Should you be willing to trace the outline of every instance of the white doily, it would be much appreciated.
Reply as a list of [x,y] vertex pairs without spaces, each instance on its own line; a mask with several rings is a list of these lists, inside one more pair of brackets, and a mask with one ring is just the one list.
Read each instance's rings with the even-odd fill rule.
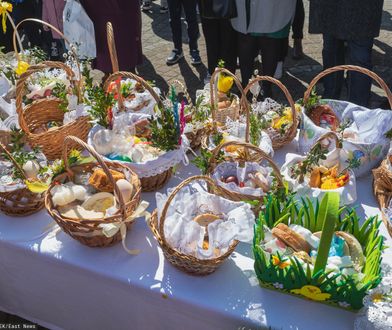
[[[135,91],[133,93],[135,98],[131,100],[124,100],[124,104],[126,111],[132,112],[143,104],[146,104],[141,108],[134,112],[152,115],[154,115],[154,109],[156,104],[155,100],[148,90],[144,90],[144,91],[140,93]],[[130,88],[134,88],[136,84],[136,80],[130,79],[129,78],[121,81],[121,85],[130,84]],[[113,114],[115,115],[119,114],[118,108],[118,104],[117,102],[113,109]],[[161,93],[160,89],[154,86],[153,89],[159,96]]]
[[260,188],[244,187],[240,187],[236,184],[232,182],[230,183],[226,183],[221,181],[222,177],[234,176],[238,178],[240,182],[244,182],[247,178],[248,174],[258,172],[262,173],[267,179],[271,188],[273,178],[271,175],[272,169],[268,167],[264,167],[257,163],[249,162],[245,162],[244,167],[240,167],[238,162],[223,162],[218,165],[212,173],[212,177],[218,185],[219,185],[230,191],[253,196],[260,197],[265,195],[264,191]]
[[[184,134],[182,136],[182,143],[180,147],[175,150],[169,151],[156,158],[143,163],[133,163],[122,161],[116,160],[116,161],[130,168],[141,178],[150,177],[161,174],[177,165],[182,162],[186,165],[188,165],[189,161],[186,155],[189,148],[189,141]],[[89,133],[88,140],[88,144],[94,148],[93,138],[95,133],[102,129],[103,126],[95,125]]]
[[[349,170],[349,182],[342,187],[336,189],[326,190],[318,188],[313,188],[309,187],[307,177],[302,184],[291,177],[291,167],[295,164],[305,159],[307,157],[289,153],[286,155],[286,159],[281,169],[281,174],[289,184],[290,188],[297,192],[297,197],[310,196],[319,199],[320,201],[326,192],[338,192],[340,196],[340,205],[348,205],[353,203],[357,200],[356,187],[356,180],[353,171]],[[344,162],[342,162],[342,154],[343,150],[339,149],[335,149],[327,154],[327,159],[323,161],[320,161],[320,165],[330,168],[338,163],[340,164],[340,169],[344,169]]]
[[385,274],[380,284],[377,288],[370,290],[368,294],[364,299],[364,306],[358,313],[354,323],[354,330],[387,330],[392,329],[392,274],[390,271],[389,274]]
[[[251,243],[253,236],[254,215],[249,204],[241,202],[233,202],[218,196],[210,194],[196,186],[198,184],[193,184],[180,190],[171,203],[168,209],[164,226],[165,235],[166,239],[171,246],[179,251],[189,255],[193,255],[201,259],[210,259],[216,257],[225,253],[230,245],[235,239],[241,241]],[[204,213],[217,214],[221,219],[208,224],[208,250],[203,249],[203,242],[206,230],[193,220],[196,216]],[[167,199],[168,195],[156,193],[156,197],[158,213],[160,220],[161,213]],[[218,256],[215,249],[219,249]]]

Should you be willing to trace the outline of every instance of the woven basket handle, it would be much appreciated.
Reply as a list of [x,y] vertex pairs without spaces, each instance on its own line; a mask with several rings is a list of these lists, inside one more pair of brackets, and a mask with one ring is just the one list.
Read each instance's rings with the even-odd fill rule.
[[311,153],[317,146],[317,145],[321,144],[321,142],[327,139],[331,139],[335,141],[336,148],[341,149],[342,147],[342,143],[338,136],[335,132],[330,131],[326,133],[319,137],[313,146],[310,151]]
[[200,176],[195,176],[188,178],[180,183],[171,193],[168,198],[163,208],[160,219],[159,224],[159,234],[162,240],[163,244],[167,244],[164,232],[164,224],[169,206],[175,196],[180,190],[191,182],[199,180],[207,182],[207,184],[211,186],[216,187],[216,183],[209,177],[208,176],[198,175]]
[[16,89],[16,112],[17,110],[19,124],[22,130],[28,135],[32,134],[29,129],[28,125],[24,117],[23,104],[23,98],[25,91],[25,85],[28,78],[35,73],[43,70],[49,68],[53,68],[60,69],[65,71],[69,80],[72,82],[74,73],[70,67],[61,62],[46,61],[39,64],[32,66],[30,66],[28,70],[20,76],[21,77],[17,80]]
[[78,90],[79,95],[78,96],[80,101],[81,93],[81,70],[80,65],[77,54],[74,49],[74,48],[70,42],[61,31],[52,25],[42,20],[34,18],[28,18],[23,20],[17,24],[14,30],[13,37],[13,44],[14,50],[16,57],[20,62],[21,58],[18,52],[16,40],[16,37],[17,31],[21,24],[25,23],[26,22],[33,22],[41,24],[44,26],[48,27],[60,35],[69,46],[76,64],[78,71],[79,75]]
[[[174,79],[169,81],[169,86],[174,86],[179,89],[179,91],[183,93],[187,101],[189,106],[192,108],[194,106],[191,98],[189,94],[188,90],[182,82],[176,79]],[[169,92],[170,94],[170,91]]]
[[[107,41],[109,52],[110,58],[111,60],[113,73],[119,71],[119,68],[118,59],[115,41],[113,27],[111,22],[107,22],[106,29],[107,27]],[[118,106],[120,110],[120,111],[124,111],[125,107],[124,106],[124,101],[122,96],[120,96],[121,92],[121,83],[120,81],[116,83],[117,87],[117,92],[119,96],[118,99]]]
[[126,208],[124,200],[122,195],[108,167],[101,156],[91,147],[84,142],[80,139],[74,136],[67,136],[64,140],[64,146],[62,154],[62,158],[64,163],[65,169],[69,177],[73,178],[74,174],[71,167],[69,166],[68,157],[68,150],[71,143],[75,143],[81,146],[91,154],[96,160],[101,167],[108,178],[110,182],[114,188],[114,192],[118,202],[121,213],[125,219],[126,215]]
[[332,73],[340,71],[355,71],[366,75],[371,78],[378,83],[380,87],[384,90],[388,99],[391,108],[392,110],[392,93],[388,86],[380,76],[370,70],[362,67],[351,65],[339,65],[341,66],[336,66],[325,70],[318,74],[310,83],[304,95],[303,99],[303,103],[306,104],[310,97],[311,93],[313,89],[320,79]]
[[27,178],[23,169],[22,168],[16,161],[12,155],[5,146],[1,143],[0,144],[0,149],[7,155],[10,160],[15,166],[19,172],[20,172],[23,177],[24,180],[27,180]]
[[[110,83],[115,81],[119,78],[129,78],[135,80],[141,84],[151,95],[155,100],[156,101],[159,108],[163,108],[163,104],[160,98],[151,86],[142,78],[137,75],[130,72],[120,71],[112,74],[107,78],[104,84],[104,90],[107,91],[110,85]],[[120,92],[119,94],[118,92],[118,97],[119,99],[123,97]]]
[[[239,79],[233,73],[228,70],[224,68],[216,68],[212,75],[211,74],[210,85],[210,96],[211,114],[213,121],[213,125],[215,132],[217,128],[216,113],[218,107],[217,96],[218,92],[217,87],[217,83],[219,75],[220,74],[222,73],[232,77],[237,87],[241,94],[242,95],[243,95],[244,91],[241,83]],[[243,108],[244,104],[241,104],[242,97],[240,99],[240,108]],[[247,121],[248,121],[249,117],[248,113],[246,113],[247,117]],[[248,111],[246,106],[244,111]],[[247,129],[249,125],[247,123]]]
[[106,29],[107,27],[107,41],[112,67],[113,72],[118,72],[119,70],[118,58],[114,36],[114,32],[113,27],[111,22],[107,22]]
[[233,141],[229,141],[222,144],[213,150],[208,169],[208,174],[212,173],[212,171],[216,168],[217,164],[217,158],[220,151],[225,148],[229,146],[235,146],[244,148],[254,152],[258,155],[258,159],[253,161],[261,162],[263,159],[267,161],[272,168],[281,187],[284,187],[283,179],[281,175],[280,171],[278,167],[272,159],[272,158],[267,155],[264,151],[257,147],[251,144],[242,142]]
[[243,104],[246,104],[246,106],[248,110],[246,111],[250,112],[250,106],[246,99],[248,93],[253,85],[257,84],[261,81],[267,81],[279,87],[284,94],[288,102],[291,109],[292,114],[293,122],[289,130],[290,132],[295,130],[296,132],[298,124],[298,119],[296,113],[295,103],[290,93],[284,84],[278,80],[272,77],[268,76],[256,76],[255,78],[251,80],[244,90],[243,97],[244,99]]

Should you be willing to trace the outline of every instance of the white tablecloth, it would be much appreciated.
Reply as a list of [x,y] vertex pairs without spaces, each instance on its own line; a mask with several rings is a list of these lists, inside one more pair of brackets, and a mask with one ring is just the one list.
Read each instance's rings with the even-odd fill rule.
[[[141,249],[141,254],[134,256],[127,255],[120,244],[107,248],[91,248],[83,246],[62,232],[56,235],[50,234],[38,237],[52,220],[44,210],[32,216],[24,218],[10,218],[4,215],[0,215],[0,310],[14,314],[53,329],[202,329],[257,329],[270,327],[274,329],[352,329],[355,314],[346,311],[260,288],[254,273],[251,245],[241,243],[234,254],[214,273],[205,277],[190,276],[178,270],[166,261],[146,224],[140,219],[128,233],[127,241],[128,247]],[[372,192],[371,176],[358,181],[359,213],[369,215],[379,214]],[[165,188],[177,185],[183,179],[199,172],[191,165],[181,169]],[[295,143],[276,153],[276,161],[281,164],[286,152],[295,150]],[[153,210],[155,203],[154,193],[147,193],[142,198],[151,202],[149,210]],[[392,264],[390,247],[384,254],[384,262]],[[387,237],[386,229],[382,226],[381,231]],[[390,238],[385,244],[392,246]]]

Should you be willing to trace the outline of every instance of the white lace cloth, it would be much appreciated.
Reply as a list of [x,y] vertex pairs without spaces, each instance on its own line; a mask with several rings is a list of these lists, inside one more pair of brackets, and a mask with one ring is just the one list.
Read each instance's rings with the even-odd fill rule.
[[[155,100],[152,96],[149,91],[145,90],[141,93],[134,91],[135,98],[131,100],[124,100],[124,105],[127,111],[132,111],[143,103],[147,104],[141,109],[136,111],[137,113],[141,113],[150,115],[154,115],[154,108],[156,104]],[[121,83],[123,85],[126,83],[130,83],[133,88],[136,84],[136,81],[128,78],[129,79],[122,80]],[[113,112],[114,116],[119,115],[118,107],[117,103],[113,108]],[[161,93],[160,89],[154,86],[153,89],[159,96]]]
[[221,181],[221,177],[236,176],[241,183],[247,180],[248,174],[258,172],[262,173],[267,179],[271,187],[273,178],[271,175],[272,169],[268,167],[264,167],[257,163],[251,162],[246,162],[244,167],[240,167],[238,162],[223,162],[218,165],[212,173],[212,177],[218,185],[219,185],[230,191],[253,196],[260,197],[265,195],[264,191],[260,188],[244,187],[240,187],[236,184],[232,182],[230,183],[226,183]]
[[[130,168],[141,178],[150,177],[161,174],[177,165],[182,162],[186,165],[188,165],[189,161],[186,154],[189,148],[189,142],[185,135],[182,135],[182,143],[180,147],[175,150],[169,151],[161,155],[157,158],[147,161],[143,163],[133,163],[117,160],[115,161],[121,163],[126,166]],[[88,144],[94,148],[93,138],[95,133],[104,127],[97,125],[95,125],[89,133],[88,138]]]
[[[328,100],[323,100],[326,104],[330,105],[341,122],[349,121],[352,124],[345,130],[345,134],[351,133],[352,137],[343,139],[343,147],[350,155],[350,157],[356,157],[360,159],[362,166],[353,170],[357,177],[369,174],[370,170],[376,167],[385,156],[388,150],[389,140],[384,136],[391,129],[392,115],[392,111],[377,109],[368,109],[346,101]],[[299,136],[299,151],[302,153],[309,151],[319,137],[328,132],[330,130],[315,125],[311,119],[302,111],[301,129]]]
[[[254,215],[251,210],[250,205],[242,202],[233,202],[218,196],[207,193],[197,182],[186,187],[179,191],[169,206],[164,225],[164,230],[166,239],[171,246],[179,251],[189,255],[193,255],[201,259],[210,259],[216,257],[216,249],[220,249],[218,255],[224,254],[228,249],[233,240],[251,243],[253,236]],[[208,239],[209,245],[208,250],[203,250],[203,241],[207,230],[194,221],[195,216],[206,213],[210,213],[218,215],[221,219],[214,221],[208,225]],[[156,198],[159,220],[168,195],[159,193],[156,193]]]
[[[310,196],[319,199],[320,201],[326,192],[338,192],[340,195],[340,205],[348,205],[354,203],[357,199],[355,174],[349,169],[349,182],[342,187],[335,189],[325,190],[318,188],[313,188],[309,187],[309,183],[306,177],[303,183],[299,183],[298,180],[291,177],[291,167],[295,164],[305,159],[307,157],[289,153],[286,155],[286,159],[281,169],[281,173],[289,184],[290,188],[297,192],[297,197]],[[344,162],[342,162],[342,157],[341,153],[345,152],[340,149],[335,149],[327,154],[327,160],[320,161],[320,165],[330,168],[338,163],[340,164],[340,169],[344,169]]]
[[[56,83],[61,83],[65,85],[65,89],[66,88],[70,87],[70,83],[65,72],[59,69],[47,69],[41,72],[37,72],[34,76],[32,80],[27,83],[27,87],[30,92],[25,97],[32,99],[36,97],[40,97],[41,98],[45,96],[45,92],[51,90],[55,87]],[[43,86],[39,82],[40,79],[47,79],[48,83]]]
[[383,279],[378,287],[369,291],[368,295],[363,299],[364,306],[358,313],[354,323],[354,330],[388,330],[392,329],[392,273],[389,267],[383,264],[384,268]]

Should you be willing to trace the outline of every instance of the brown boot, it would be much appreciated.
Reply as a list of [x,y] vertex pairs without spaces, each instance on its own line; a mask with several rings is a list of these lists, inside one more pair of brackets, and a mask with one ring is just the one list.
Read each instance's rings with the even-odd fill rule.
[[292,58],[297,60],[301,59],[304,55],[302,45],[302,39],[294,39],[293,48],[293,53]]

